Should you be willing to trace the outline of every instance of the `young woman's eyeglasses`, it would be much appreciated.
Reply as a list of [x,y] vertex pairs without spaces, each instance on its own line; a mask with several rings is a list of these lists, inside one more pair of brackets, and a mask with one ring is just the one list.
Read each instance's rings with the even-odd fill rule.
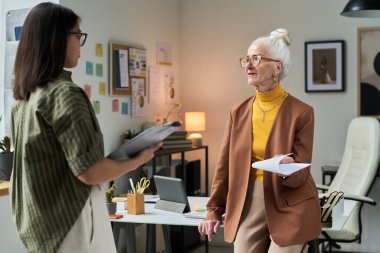
[[272,61],[279,62],[281,61],[279,60],[278,60],[261,56],[262,55],[253,55],[250,57],[248,56],[244,58],[240,58],[240,66],[243,68],[247,67],[250,63],[252,67],[255,67],[259,65],[262,60]]
[[83,46],[85,44],[87,36],[87,33],[77,32],[70,32],[67,34],[72,35],[76,36],[79,40],[80,42],[80,46]]

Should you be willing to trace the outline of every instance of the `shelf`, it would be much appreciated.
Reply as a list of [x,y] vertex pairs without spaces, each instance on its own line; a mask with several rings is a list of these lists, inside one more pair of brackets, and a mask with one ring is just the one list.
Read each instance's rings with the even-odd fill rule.
[[[185,153],[197,150],[204,150],[205,167],[204,176],[205,188],[205,192],[201,193],[202,196],[208,196],[208,176],[209,178],[208,172],[209,174],[208,167],[208,147],[207,145],[203,145],[198,147],[180,148],[166,149],[161,149],[155,152],[155,156],[152,160],[152,172],[154,176],[156,173],[156,169],[157,163],[156,158],[162,156],[169,156],[173,154],[180,153],[181,155],[181,162],[182,170],[184,173],[185,169]],[[171,158],[169,158],[169,165],[171,162]],[[155,193],[155,189],[153,187],[153,193]],[[201,177],[201,182],[202,180],[202,175]]]

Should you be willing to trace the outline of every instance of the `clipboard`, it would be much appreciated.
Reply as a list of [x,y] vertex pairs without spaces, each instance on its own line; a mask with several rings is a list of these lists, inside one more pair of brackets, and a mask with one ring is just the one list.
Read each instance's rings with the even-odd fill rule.
[[141,151],[155,144],[160,142],[172,133],[178,129],[181,125],[177,120],[173,122],[169,122],[164,124],[151,127],[142,132],[132,139],[107,156],[107,158],[115,160],[127,160],[129,159]]

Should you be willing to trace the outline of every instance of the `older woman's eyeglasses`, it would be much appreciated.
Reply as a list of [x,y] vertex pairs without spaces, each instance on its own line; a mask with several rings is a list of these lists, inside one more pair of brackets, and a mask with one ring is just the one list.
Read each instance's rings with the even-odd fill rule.
[[85,44],[87,36],[87,33],[77,32],[70,32],[67,34],[72,35],[76,36],[79,40],[80,42],[80,46],[83,46]]
[[250,63],[252,67],[255,67],[259,65],[262,60],[272,61],[279,62],[280,62],[280,60],[264,57],[260,55],[253,55],[250,57],[248,56],[244,58],[240,58],[240,66],[243,68],[247,67]]

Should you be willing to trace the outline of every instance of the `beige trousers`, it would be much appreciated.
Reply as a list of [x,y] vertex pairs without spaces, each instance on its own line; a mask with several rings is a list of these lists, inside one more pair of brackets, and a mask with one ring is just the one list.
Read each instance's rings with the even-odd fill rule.
[[290,245],[288,246],[282,247],[278,245],[273,241],[271,239],[267,224],[265,211],[263,187],[263,181],[250,181],[249,184],[246,199],[244,206],[243,211],[234,244],[234,253],[302,253],[307,252],[307,248],[305,244]]
[[116,249],[110,222],[108,219],[108,213],[105,202],[105,192],[102,186],[98,185],[93,185],[90,195],[80,216],[65,238],[57,252],[58,253],[116,253]]

